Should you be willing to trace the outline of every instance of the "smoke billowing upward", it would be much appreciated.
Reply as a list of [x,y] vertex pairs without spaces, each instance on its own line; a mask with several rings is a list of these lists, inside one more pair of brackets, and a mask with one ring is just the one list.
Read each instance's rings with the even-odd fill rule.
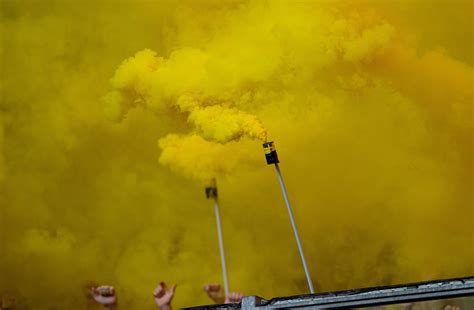
[[[155,52],[145,49],[131,58],[124,61],[117,70],[112,80],[113,91],[109,92],[104,98],[106,112],[111,120],[122,120],[133,106],[141,104],[153,111],[161,118],[166,117],[179,121],[176,113],[187,113],[187,122],[193,127],[188,135],[171,134],[159,140],[159,146],[163,150],[159,161],[203,182],[215,176],[226,175],[233,171],[237,164],[247,162],[245,154],[233,143],[234,147],[226,145],[244,138],[265,141],[268,134],[258,118],[236,108],[244,90],[241,85],[225,85],[223,90],[218,88],[221,81],[216,81],[215,73],[207,68],[211,60],[210,56],[198,49],[184,49],[173,52],[168,60],[156,56]],[[234,156],[225,156],[231,152]]]
[[150,293],[157,281],[179,282],[175,307],[209,303],[201,289],[202,283],[221,281],[213,214],[203,195],[202,181],[218,175],[222,217],[231,289],[267,297],[306,293],[305,279],[273,169],[266,166],[260,140],[275,139],[312,276],[319,291],[461,276],[474,273],[472,196],[473,10],[471,1],[415,1],[404,2],[356,1],[350,3],[335,1],[179,1],[120,1],[7,1],[1,2],[0,158],[0,295],[15,296],[23,309],[81,309],[87,303],[80,287],[90,280],[117,285],[121,304],[131,309],[153,308]]

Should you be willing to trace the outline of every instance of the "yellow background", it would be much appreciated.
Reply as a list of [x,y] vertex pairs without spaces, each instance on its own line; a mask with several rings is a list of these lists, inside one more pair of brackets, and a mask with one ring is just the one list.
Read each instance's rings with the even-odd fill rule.
[[[243,112],[242,120],[259,119],[276,145],[314,283],[318,292],[470,275],[474,274],[472,170],[473,34],[473,1],[159,1],[1,0],[0,27],[0,295],[16,298],[20,309],[83,309],[87,302],[81,287],[90,280],[117,286],[120,302],[126,309],[154,309],[151,292],[159,280],[178,284],[174,305],[179,307],[210,303],[201,288],[204,283],[221,281],[217,242],[212,204],[205,199],[202,179],[217,175],[231,289],[267,298],[306,293],[307,286],[274,169],[266,165],[261,142],[245,135],[240,139],[228,132],[231,122],[213,123],[203,118],[197,127],[187,121],[188,112],[177,109],[176,101],[192,93],[203,106],[215,101]],[[114,79],[122,62],[147,48],[168,67],[156,82],[152,76],[138,74],[137,84],[129,85],[130,100],[119,104],[106,95],[123,87]],[[174,145],[163,158],[163,138],[171,134]],[[136,101],[142,92],[154,100]],[[131,63],[140,71],[149,63]],[[214,141],[230,137],[226,145]]]

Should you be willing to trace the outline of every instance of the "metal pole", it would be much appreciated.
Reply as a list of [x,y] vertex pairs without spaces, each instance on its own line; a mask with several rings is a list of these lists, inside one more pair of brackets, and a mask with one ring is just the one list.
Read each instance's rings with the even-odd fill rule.
[[217,199],[214,200],[214,205],[216,220],[218,236],[220,252],[222,270],[224,282],[225,296],[229,296],[229,286],[228,281],[226,264],[225,257],[223,240],[221,222],[220,218],[219,205]]
[[289,201],[284,183],[278,163],[275,163],[275,166],[281,187],[289,215],[292,225],[301,258],[306,276],[309,287],[311,294],[315,293],[309,271],[307,265],[303,250],[299,236],[295,221],[293,215],[291,206]]

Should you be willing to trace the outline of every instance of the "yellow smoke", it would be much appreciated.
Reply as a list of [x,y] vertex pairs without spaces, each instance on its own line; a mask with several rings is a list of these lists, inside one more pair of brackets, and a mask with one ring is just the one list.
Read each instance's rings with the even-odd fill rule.
[[0,296],[16,299],[21,309],[81,309],[87,304],[81,287],[90,280],[117,285],[121,305],[127,309],[154,308],[149,294],[157,281],[179,282],[174,306],[178,307],[209,303],[201,288],[203,283],[221,281],[215,224],[211,207],[204,196],[201,180],[223,176],[218,182],[231,289],[268,297],[307,293],[304,276],[274,171],[265,164],[260,140],[275,139],[311,273],[318,291],[352,288],[468,275],[474,273],[472,194],[473,6],[471,1],[364,1],[122,1],[118,4],[110,1],[3,0],[0,5],[0,58]]
[[[236,97],[230,93],[241,90],[240,85],[234,85],[216,94],[216,83],[214,74],[206,68],[211,57],[198,49],[185,48],[172,53],[169,59],[164,59],[148,49],[139,52],[133,57],[126,60],[120,65],[111,81],[114,90],[104,96],[105,112],[109,119],[121,121],[132,107],[141,104],[158,114],[162,119],[167,113],[179,111],[187,114],[187,122],[192,125],[192,132],[185,136],[172,134],[160,140],[159,145],[162,150],[160,162],[203,182],[217,176],[228,175],[238,163],[247,162],[246,158],[240,148],[227,145],[230,141],[239,141],[242,137],[267,141],[267,132],[258,118],[236,108],[240,101],[240,94]],[[236,156],[239,160],[235,161]]]
[[[208,181],[217,176],[227,175],[235,171],[240,166],[251,163],[247,157],[252,155],[247,153],[247,149],[241,150],[243,141],[241,143],[235,142],[230,142],[225,145],[219,143],[209,142],[197,134],[182,136],[171,134],[159,140],[159,146],[162,151],[158,161],[165,165],[170,166],[177,172],[203,182]],[[251,145],[251,140],[246,143]],[[257,161],[252,163],[256,165]]]

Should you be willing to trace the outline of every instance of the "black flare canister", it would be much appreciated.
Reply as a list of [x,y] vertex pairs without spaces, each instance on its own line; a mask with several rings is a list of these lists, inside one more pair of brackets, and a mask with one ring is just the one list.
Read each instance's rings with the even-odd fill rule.
[[216,182],[214,178],[210,183],[205,189],[205,191],[207,199],[217,199],[218,194],[217,189]]
[[263,145],[265,155],[266,159],[268,165],[272,164],[276,164],[279,163],[278,157],[274,143],[275,142],[265,142]]

